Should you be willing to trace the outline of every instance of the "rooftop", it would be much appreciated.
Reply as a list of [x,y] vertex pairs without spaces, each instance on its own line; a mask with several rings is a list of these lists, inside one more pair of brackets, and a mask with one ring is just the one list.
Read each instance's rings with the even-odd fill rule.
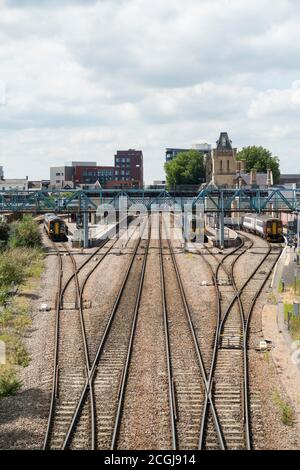
[[[256,173],[256,184],[259,186],[266,186],[267,184],[267,173]],[[242,178],[247,186],[249,185],[250,187],[250,173],[240,173],[236,175],[235,180],[237,180],[240,178]]]

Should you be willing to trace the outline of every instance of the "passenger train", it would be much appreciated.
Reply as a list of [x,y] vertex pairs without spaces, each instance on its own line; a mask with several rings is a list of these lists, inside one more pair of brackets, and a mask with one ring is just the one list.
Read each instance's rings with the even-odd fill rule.
[[51,214],[45,214],[44,219],[44,229],[48,235],[50,239],[54,240],[55,241],[63,241],[67,240],[68,228],[64,220],[63,220],[54,214],[49,213]]
[[284,242],[283,230],[283,226],[282,221],[278,218],[274,218],[266,215],[254,214],[246,214],[243,218],[242,226],[244,230],[255,234],[260,236],[264,238],[269,242],[280,243]]

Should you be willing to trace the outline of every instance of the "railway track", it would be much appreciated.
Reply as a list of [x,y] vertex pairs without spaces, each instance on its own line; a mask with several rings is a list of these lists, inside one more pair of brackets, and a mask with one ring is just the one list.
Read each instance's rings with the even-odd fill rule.
[[[54,243],[54,248],[57,252],[59,261],[58,284],[58,291],[56,303],[55,337],[53,375],[51,398],[47,429],[44,441],[44,448],[59,449],[63,446],[64,439],[84,385],[89,383],[89,372],[92,361],[88,346],[88,337],[86,331],[83,312],[83,297],[84,289],[89,278],[102,261],[112,251],[119,239],[115,239],[109,241],[105,240],[81,266],[77,268],[75,259],[65,243],[63,245],[64,253],[58,250]],[[95,448],[95,435],[96,425],[94,421],[95,412],[94,408],[95,404],[93,387],[90,386],[88,391],[89,397],[90,431],[88,444],[86,443],[85,436],[81,436],[80,441],[77,445],[81,448],[87,444],[87,448]],[[74,306],[66,310],[64,300],[73,283],[75,288],[75,299]],[[80,287],[77,274],[92,260],[97,253],[97,259],[92,268],[85,274]],[[73,272],[63,284],[64,262],[67,258],[71,260]],[[99,251],[104,248],[104,253]]]
[[[81,328],[81,323],[76,309],[80,296],[80,292],[75,259],[72,253],[68,250],[66,245],[62,245],[64,251],[60,251],[53,242],[54,249],[57,251],[59,261],[58,286],[56,305],[55,338],[54,352],[53,379],[50,408],[46,433],[44,441],[44,448],[59,448],[64,430],[65,418],[76,401],[82,383],[84,383],[86,374],[84,357],[81,352],[84,348],[84,339]],[[68,316],[63,309],[63,300],[67,287],[70,283],[67,281],[63,284],[62,280],[65,272],[64,263],[67,259],[71,259],[75,284],[75,300],[73,310],[67,310]],[[74,358],[73,346],[77,341],[77,347],[78,353]],[[64,335],[60,334],[63,329]]]
[[[241,297],[246,286],[254,279],[257,272],[269,257],[273,255],[270,244],[266,253],[255,269],[239,289],[237,286],[234,275],[234,268],[238,259],[252,246],[253,242],[248,238],[248,247],[243,244],[240,248],[235,250],[220,260],[212,251],[208,249],[215,263],[215,271],[212,267],[213,279],[215,285],[218,309],[218,325],[209,379],[209,389],[212,394],[221,430],[224,448],[229,449],[251,449],[251,429],[249,399],[248,359],[247,357],[249,328],[252,312],[259,297],[280,254],[279,250],[275,250],[275,258],[270,263],[264,277],[257,288],[246,313]],[[207,398],[206,398],[202,420],[199,444],[199,448],[214,449],[220,448],[220,437],[214,428]],[[235,254],[235,258],[230,267],[224,266],[225,259],[229,260],[231,254]],[[226,284],[232,288],[231,299],[228,295],[226,300]],[[226,283],[218,276],[221,268],[227,278]]]
[[[170,418],[172,437],[172,449],[194,449],[198,447],[199,437],[199,428],[203,411],[203,406],[206,396],[211,408],[214,425],[221,436],[218,420],[211,394],[208,387],[208,380],[191,310],[188,302],[173,247],[169,238],[163,243],[160,231],[160,241],[161,285],[163,300],[163,308],[166,354],[168,373]],[[173,282],[169,281],[172,276]],[[177,290],[173,289],[176,284]]]
[[[281,247],[268,245],[260,261],[244,282],[236,279],[235,268],[238,260],[253,247],[253,241],[244,234],[242,244],[224,256],[207,247],[199,253],[210,270],[216,294],[217,324],[209,368],[205,363],[200,346],[201,341],[193,313],[190,309],[171,239],[163,240],[164,219],[162,215],[159,231],[159,255],[163,321],[167,374],[172,449],[250,449],[252,445],[251,426],[251,404],[249,378],[248,354],[251,317],[257,301],[281,253]],[[58,251],[59,272],[56,317],[54,367],[50,410],[44,448],[57,449],[118,449],[119,434],[125,399],[131,358],[148,255],[150,239],[143,239],[141,234],[135,244],[119,290],[95,351],[91,352],[84,316],[83,292],[88,279],[104,258],[110,253],[116,242],[103,243],[104,254],[97,249],[97,261],[94,253],[78,268],[73,255],[64,244],[64,252]],[[66,299],[73,288],[74,307],[66,310]],[[72,262],[72,274],[65,280],[65,264]],[[86,274],[84,268],[92,258],[96,264]],[[78,277],[80,270],[82,275],[81,283]]]
[[[95,428],[95,449],[105,449],[114,448],[117,442],[120,420],[125,393],[127,376],[136,324],[143,282],[148,251],[149,239],[145,240],[140,236],[136,244],[124,276],[121,285],[98,346],[97,352],[89,369],[88,379],[82,389],[81,394],[69,425],[63,444],[62,449],[71,448],[82,448],[82,437],[86,438],[83,447],[87,449],[86,445],[90,438],[90,424],[93,419]],[[90,388],[94,391],[96,407],[92,418],[88,405]]]

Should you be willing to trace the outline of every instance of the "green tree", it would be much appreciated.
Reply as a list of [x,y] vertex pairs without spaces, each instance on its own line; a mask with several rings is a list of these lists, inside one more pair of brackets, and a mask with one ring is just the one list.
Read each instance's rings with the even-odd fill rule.
[[203,154],[196,150],[189,150],[191,151],[182,152],[178,154],[174,159],[170,161],[165,163],[165,168],[167,185],[168,189],[177,186],[175,185],[194,184],[199,184],[204,181],[205,177],[205,173],[204,160]]
[[237,160],[245,160],[246,164],[246,171],[249,172],[254,168],[259,172],[266,173],[269,167],[272,171],[274,184],[279,184],[280,174],[279,158],[276,156],[272,156],[271,152],[261,146],[247,146],[249,147],[244,147],[241,151],[237,153]]
[[24,215],[21,221],[12,224],[12,228],[10,240],[10,247],[39,247],[41,244],[41,235],[38,224],[34,220],[31,215]]

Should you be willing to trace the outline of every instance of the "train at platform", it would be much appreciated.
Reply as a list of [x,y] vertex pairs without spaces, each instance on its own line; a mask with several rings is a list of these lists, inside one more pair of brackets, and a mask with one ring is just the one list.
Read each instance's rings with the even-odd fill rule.
[[270,242],[276,243],[280,243],[284,242],[283,225],[282,221],[278,218],[272,217],[266,215],[256,214],[246,214],[243,218],[242,222],[242,226],[243,230],[253,233],[265,239]]
[[56,215],[51,213],[49,214],[45,214],[44,219],[44,229],[50,239],[54,241],[65,241],[67,240],[68,230],[67,223],[66,225],[65,221]]

